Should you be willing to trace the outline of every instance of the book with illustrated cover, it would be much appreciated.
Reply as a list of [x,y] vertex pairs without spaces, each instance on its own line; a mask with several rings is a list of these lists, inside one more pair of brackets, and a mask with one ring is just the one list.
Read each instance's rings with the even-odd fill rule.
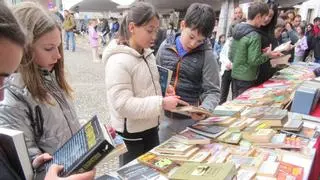
[[229,126],[229,131],[235,132],[239,132],[246,128],[247,127],[251,124],[257,119],[254,118],[244,118],[240,119],[241,120],[235,122]]
[[138,162],[139,162],[150,167],[155,169],[165,174],[166,174],[173,169],[181,165],[178,164],[178,163],[172,160],[167,158],[161,157],[153,153],[149,152],[146,153],[142,155],[137,158]]
[[211,138],[216,138],[222,134],[227,131],[228,128],[225,127],[212,125],[210,126],[199,125],[195,124],[187,127],[188,129],[197,133]]
[[284,162],[280,161],[279,170],[278,169],[277,179],[280,180],[294,179],[295,180],[302,180],[303,178],[304,168],[302,167],[291,164]]
[[208,164],[200,163],[185,163],[180,167],[178,168],[173,172],[169,174],[169,179],[174,180],[196,180],[194,179],[201,180],[212,180],[214,176],[214,180],[229,180],[234,179],[232,178],[236,176],[236,169],[233,163],[212,163]]
[[214,116],[211,112],[205,109],[200,107],[193,106],[189,105],[191,106],[180,106],[176,107],[173,111],[172,109],[171,112],[177,113],[188,116],[191,116],[192,113],[204,114],[205,115],[208,117]]
[[255,158],[254,157],[250,157],[235,155],[231,155],[228,160],[229,161],[234,163],[237,169],[240,167],[242,168],[247,167],[252,167],[254,166],[254,162]]
[[269,111],[265,112],[263,116],[260,120],[263,122],[267,122],[271,127],[283,127],[283,125],[287,122],[288,118],[288,112],[289,111],[278,108],[271,108]]
[[172,76],[172,72],[173,74],[172,70],[166,68],[158,65],[157,66],[159,72],[160,80],[160,84],[163,97],[165,96],[167,89],[170,83]]
[[213,117],[209,117],[203,120],[201,120],[197,121],[197,124],[200,125],[214,125],[221,122],[226,121],[227,121],[231,118],[233,117],[227,116],[211,116]]
[[100,123],[96,115],[89,121],[63,145],[52,155],[52,160],[51,160],[45,164],[47,172],[49,168],[52,164],[64,165],[64,168],[59,175],[62,176],[68,176],[74,173],[80,173],[85,172],[90,170],[100,161],[115,148],[111,144],[111,140],[112,138],[106,130]]
[[29,156],[25,142],[24,136],[22,131],[4,128],[0,128],[0,148],[1,152],[0,153],[4,155],[10,163],[10,164],[7,165],[12,167],[17,173],[21,179],[32,180],[33,178],[33,171],[30,161]]
[[203,136],[200,135],[190,130],[187,129],[172,137],[175,140],[179,142],[181,142],[185,144],[209,144],[211,141],[211,139],[207,137]]
[[135,180],[133,179],[146,180],[150,180],[160,176],[160,173],[154,169],[140,163],[138,163],[133,165],[132,165],[122,168],[117,171],[118,176],[122,179],[130,179]]
[[219,141],[232,144],[238,144],[240,141],[242,136],[241,132],[235,132],[227,131],[216,139],[218,139],[218,141]]
[[155,151],[163,153],[168,153],[168,154],[172,153],[177,154],[184,154],[189,150],[195,147],[196,146],[192,144],[190,145],[179,142],[173,139],[169,139],[155,148]]

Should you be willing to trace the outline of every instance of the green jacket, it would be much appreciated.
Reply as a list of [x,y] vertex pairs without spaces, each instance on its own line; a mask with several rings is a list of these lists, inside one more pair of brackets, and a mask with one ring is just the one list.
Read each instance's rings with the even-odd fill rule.
[[75,22],[74,18],[70,15],[66,17],[63,23],[63,29],[66,31],[72,31],[76,25]]
[[259,66],[270,59],[262,53],[261,44],[261,39],[260,35],[257,31],[256,28],[246,23],[241,23],[236,26],[234,31],[232,45],[231,43],[230,59],[233,63],[232,78],[239,80],[249,81],[253,81],[257,79]]

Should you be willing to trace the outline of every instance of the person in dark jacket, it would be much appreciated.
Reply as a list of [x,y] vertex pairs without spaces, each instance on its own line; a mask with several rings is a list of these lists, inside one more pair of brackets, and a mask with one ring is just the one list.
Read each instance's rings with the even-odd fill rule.
[[[193,3],[188,9],[183,21],[181,21],[181,33],[168,37],[160,46],[157,56],[157,64],[165,67],[173,71],[172,79],[171,83],[175,90],[176,95],[180,96],[182,100],[187,102],[192,105],[201,107],[212,112],[219,102],[220,96],[218,64],[212,52],[212,48],[209,38],[212,32],[214,25],[214,12],[211,6],[205,4]],[[194,120],[200,120],[206,117],[202,114],[192,113],[192,120],[185,117],[178,117],[173,114],[167,113],[167,117],[160,125],[160,141],[163,141],[171,137],[171,135],[179,132],[185,129],[189,125],[194,123]]]
[[232,87],[232,92],[233,98],[235,98],[242,93],[248,89],[254,86],[256,79],[257,79],[259,66],[269,60],[269,58],[277,57],[280,54],[271,52],[271,46],[264,49],[265,53],[262,53],[261,42],[261,37],[259,33],[257,28],[260,28],[263,24],[265,19],[269,12],[269,8],[267,4],[258,2],[251,4],[248,10],[248,22],[237,25],[234,32],[232,44],[231,43],[230,59],[233,63],[233,68],[231,73],[233,86]]
[[[262,50],[269,47],[271,43],[272,49],[276,47],[274,33],[275,27],[277,23],[278,11],[278,5],[273,2],[272,2],[268,4],[269,8],[269,13],[262,25],[259,29],[259,33],[261,36],[261,46]],[[273,75],[278,69],[272,67],[269,61],[266,62],[260,65],[256,82],[256,85],[259,85],[263,83],[273,76]]]
[[[19,65],[23,55],[23,49],[25,46],[26,41],[25,34],[21,27],[13,15],[9,8],[4,5],[4,3],[0,3],[0,101],[4,100],[3,99],[4,91],[2,91],[8,87],[6,83],[5,78],[7,77],[17,69]],[[16,166],[19,162],[14,162],[11,158],[6,152],[7,144],[0,144],[0,179],[9,180],[18,180],[27,178],[28,179],[33,177],[25,177],[18,170]],[[89,179],[93,179],[94,175],[94,170],[86,173],[75,175],[65,178],[58,177],[59,172],[61,171],[63,167],[55,165],[52,165],[49,170],[44,180],[50,180],[67,179],[72,180]],[[33,160],[32,166],[36,167],[41,165],[52,157],[48,154],[42,154]]]

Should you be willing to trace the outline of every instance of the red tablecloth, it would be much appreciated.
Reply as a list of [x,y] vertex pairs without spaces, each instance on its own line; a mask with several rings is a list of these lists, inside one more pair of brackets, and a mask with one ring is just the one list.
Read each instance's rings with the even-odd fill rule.
[[[311,170],[310,177],[309,175],[309,180],[319,180],[320,178],[320,137],[319,137],[314,147],[316,149],[316,153],[312,169]],[[320,117],[320,103],[318,103],[317,107],[315,109],[311,114],[311,115],[316,117]]]

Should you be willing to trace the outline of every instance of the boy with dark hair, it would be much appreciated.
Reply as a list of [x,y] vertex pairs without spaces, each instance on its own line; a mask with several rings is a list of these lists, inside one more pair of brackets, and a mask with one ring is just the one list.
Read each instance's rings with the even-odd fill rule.
[[[172,70],[173,72],[171,84],[173,85],[176,95],[180,96],[182,100],[187,102],[192,105],[196,106],[200,105],[200,107],[212,112],[219,102],[220,95],[219,80],[219,73],[217,61],[212,52],[212,47],[209,40],[214,26],[215,20],[214,12],[211,6],[206,4],[194,3],[188,9],[184,18],[181,22],[181,32],[167,38],[161,45],[158,51],[157,58],[157,64]],[[166,140],[174,134],[183,130],[189,125],[193,124],[195,120],[200,120],[205,118],[206,115],[194,113],[192,115],[192,120],[185,116],[183,117],[167,112],[165,120],[161,122],[159,136],[160,134],[160,141]]]
[[270,59],[279,55],[278,53],[271,52],[271,47],[265,48],[263,53],[261,49],[261,37],[257,29],[261,27],[264,22],[265,17],[268,15],[269,11],[268,5],[264,3],[257,2],[250,5],[248,12],[248,19],[247,23],[242,23],[237,25],[234,32],[230,52],[230,59],[233,63],[232,76],[232,94],[234,99],[236,97],[254,85],[257,78],[259,66]]

